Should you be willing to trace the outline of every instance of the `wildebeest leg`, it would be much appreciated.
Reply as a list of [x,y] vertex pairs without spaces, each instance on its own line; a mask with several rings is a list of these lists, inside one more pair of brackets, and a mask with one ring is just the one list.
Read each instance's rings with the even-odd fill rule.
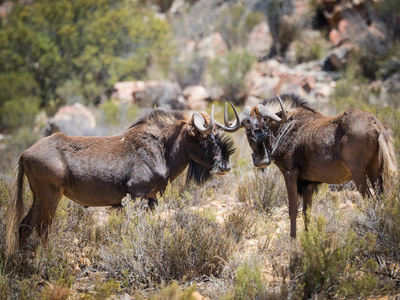
[[19,225],[19,247],[23,246],[28,238],[32,233],[34,228],[35,228],[39,221],[40,215],[40,206],[34,203],[28,213]]
[[298,199],[297,182],[298,172],[296,171],[286,171],[284,175],[287,190],[289,205],[290,227],[290,236],[294,238],[295,236],[296,238],[296,227],[297,209]]
[[156,198],[148,198],[148,206],[151,211],[154,211],[156,205],[157,206],[158,204],[158,200],[157,202]]
[[312,203],[312,197],[314,189],[312,184],[308,184],[307,187],[304,188],[303,193],[303,215],[305,227],[305,230],[308,230],[308,226],[310,222],[310,218]]
[[358,140],[356,136],[352,135],[350,136],[346,136],[342,138],[341,156],[343,161],[350,172],[353,178],[355,184],[358,190],[363,197],[372,196],[367,183],[367,170],[368,162],[363,160],[360,156],[359,149],[358,151],[360,145],[364,145],[362,140]]
[[361,165],[357,165],[349,164],[351,165],[347,165],[347,166],[351,173],[355,184],[358,190],[361,194],[364,197],[368,196],[371,197],[372,195],[367,183],[367,174],[365,168]]
[[369,179],[371,183],[376,195],[382,194],[383,190],[383,181],[382,172],[381,168],[379,164],[379,157],[377,154],[367,170],[367,174]]
[[47,239],[48,229],[54,217],[57,206],[60,200],[63,193],[59,187],[43,187],[41,191],[37,193],[37,189],[32,188],[34,195],[34,201],[32,207],[27,215],[19,225],[19,241],[20,247],[24,245],[27,239],[31,234],[34,228],[38,232],[39,236],[44,236],[45,239]]

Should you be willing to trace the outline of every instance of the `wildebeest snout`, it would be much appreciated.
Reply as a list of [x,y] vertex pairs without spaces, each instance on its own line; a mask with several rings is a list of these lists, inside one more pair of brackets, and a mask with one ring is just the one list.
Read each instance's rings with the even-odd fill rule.
[[222,162],[218,165],[218,169],[216,173],[216,174],[223,175],[229,172],[231,169],[230,163],[226,161],[227,162]]
[[262,168],[266,167],[271,164],[271,158],[270,154],[268,150],[266,150],[263,156],[255,152],[252,153],[252,157],[254,166],[258,168]]

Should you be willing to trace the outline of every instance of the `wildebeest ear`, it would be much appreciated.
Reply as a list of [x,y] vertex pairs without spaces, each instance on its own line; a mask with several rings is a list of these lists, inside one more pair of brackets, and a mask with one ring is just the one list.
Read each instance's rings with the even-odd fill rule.
[[189,126],[188,124],[187,131],[189,134],[190,135],[195,136],[196,132],[196,127],[195,129],[194,125],[190,124]]

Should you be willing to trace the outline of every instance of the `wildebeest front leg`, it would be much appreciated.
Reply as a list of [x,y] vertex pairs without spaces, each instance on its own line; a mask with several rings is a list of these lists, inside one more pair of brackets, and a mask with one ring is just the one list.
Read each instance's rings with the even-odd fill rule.
[[298,172],[296,171],[287,171],[284,173],[284,177],[287,190],[289,205],[290,227],[290,236],[294,238],[295,236],[296,238],[296,227],[297,209],[298,197],[297,186],[297,182]]

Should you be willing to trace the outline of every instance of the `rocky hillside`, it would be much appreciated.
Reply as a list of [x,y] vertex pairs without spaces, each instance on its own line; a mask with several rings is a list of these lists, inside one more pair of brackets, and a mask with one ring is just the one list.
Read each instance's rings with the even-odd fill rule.
[[[278,93],[294,92],[310,100],[323,109],[337,83],[347,69],[360,68],[359,73],[370,82],[369,88],[379,91],[383,94],[399,89],[399,73],[390,71],[400,62],[389,52],[393,45],[391,36],[376,7],[379,4],[368,0],[344,1],[318,0],[313,2],[304,0],[280,1],[220,1],[200,0],[191,5],[184,1],[174,1],[170,10],[160,15],[172,22],[178,46],[178,54],[174,59],[168,81],[132,82],[116,83],[114,96],[119,99],[136,101],[141,104],[168,106],[174,108],[188,107],[194,109],[205,107],[204,101],[217,99],[228,100],[247,105],[251,105],[266,97],[270,97]],[[249,68],[238,67],[233,71],[239,73],[239,78],[228,77],[225,81],[218,78],[232,72],[228,66],[229,55],[236,51],[242,51],[238,58],[245,60],[244,51],[257,59]],[[240,88],[232,93],[228,80],[245,82]],[[219,61],[222,69],[217,70],[217,74],[209,74],[210,68]],[[386,105],[384,96],[381,104]]]

